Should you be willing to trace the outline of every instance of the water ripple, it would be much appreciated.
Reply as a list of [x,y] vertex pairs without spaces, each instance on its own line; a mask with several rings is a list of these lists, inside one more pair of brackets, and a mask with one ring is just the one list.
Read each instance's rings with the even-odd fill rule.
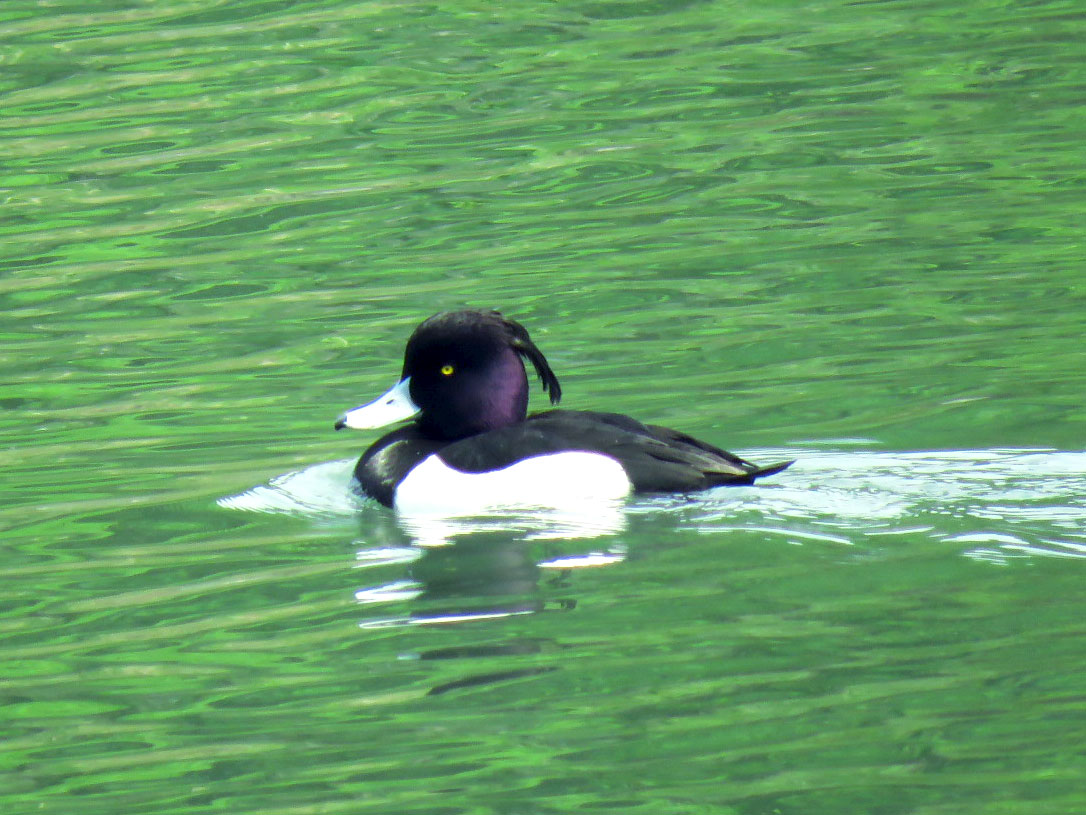
[[[787,448],[759,450],[748,454],[757,460],[798,459],[784,474],[749,488],[722,488],[695,496],[635,499],[623,511],[616,506],[528,512],[510,511],[482,517],[461,518],[398,516],[399,525],[408,536],[421,546],[443,545],[458,538],[488,532],[503,531],[527,538],[587,538],[618,534],[627,524],[626,518],[655,513],[679,513],[686,528],[710,530],[729,529],[757,530],[796,540],[848,544],[922,531],[934,539],[957,544],[988,543],[1018,553],[1083,558],[1083,546],[1041,537],[1052,528],[1076,532],[1086,524],[1086,453],[1046,450],[983,450],[888,452]],[[318,465],[279,477],[239,495],[219,499],[224,508],[311,516],[356,514],[361,506],[350,485],[352,461],[348,460]],[[1006,530],[992,530],[990,522],[999,522]],[[960,526],[973,527],[967,531],[952,531]]]

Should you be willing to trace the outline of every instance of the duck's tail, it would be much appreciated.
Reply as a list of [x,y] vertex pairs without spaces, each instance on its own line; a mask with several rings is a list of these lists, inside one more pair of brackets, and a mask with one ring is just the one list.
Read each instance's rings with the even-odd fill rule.
[[776,474],[786,469],[796,461],[790,460],[763,467],[760,467],[750,472],[751,479],[755,479]]
[[740,459],[744,472],[731,471],[726,473],[715,473],[710,476],[710,486],[736,486],[751,485],[755,483],[756,479],[778,473],[790,466],[795,460],[780,462],[769,466],[761,467]]

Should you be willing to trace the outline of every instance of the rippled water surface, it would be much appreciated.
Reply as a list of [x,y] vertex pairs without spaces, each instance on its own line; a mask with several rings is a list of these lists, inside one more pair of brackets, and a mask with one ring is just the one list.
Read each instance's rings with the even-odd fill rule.
[[[327,2],[3,2],[0,8],[0,424],[3,435],[3,605],[0,609],[0,813],[102,813],[718,813],[792,815],[1086,812],[1086,592],[1086,183],[1081,104],[1086,85],[1086,15],[1075,2],[661,3],[394,4]],[[526,324],[562,379],[566,407],[615,410],[682,429],[762,462],[795,456],[794,467],[753,487],[592,507],[465,518],[398,517],[351,494],[349,469],[373,436],[331,432],[336,414],[382,392],[397,378],[405,336],[431,312],[466,305],[496,307]]]

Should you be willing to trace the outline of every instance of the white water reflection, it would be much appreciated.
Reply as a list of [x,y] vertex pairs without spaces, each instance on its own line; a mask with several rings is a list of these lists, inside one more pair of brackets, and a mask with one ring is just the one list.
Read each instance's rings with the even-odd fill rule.
[[264,485],[259,485],[239,494],[218,499],[217,504],[224,508],[265,513],[313,516],[353,517],[364,503],[350,488],[355,459],[345,459],[313,465],[302,470],[277,476]]
[[[783,534],[808,537],[832,529],[855,544],[869,537],[924,532],[941,541],[962,545],[965,556],[998,564],[1020,556],[1086,557],[1086,453],[1049,450],[992,449],[988,450],[901,452],[786,451],[800,460],[777,481],[750,488],[715,491],[686,516],[697,527],[718,528],[722,523],[749,529],[759,519],[788,519],[791,523]],[[770,458],[779,451],[758,454]]]
[[410,535],[416,544],[426,547],[449,545],[459,538],[490,532],[510,533],[523,540],[585,539],[612,535],[622,531],[626,525],[626,507],[623,502],[600,501],[573,504],[563,508],[551,507],[495,510],[485,515],[451,517],[429,514],[397,515],[400,526]]
[[921,533],[964,548],[964,555],[999,563],[993,552],[1010,557],[1035,556],[1086,558],[1086,452],[1027,449],[897,452],[795,448],[749,451],[752,460],[798,459],[792,468],[755,486],[721,488],[694,496],[672,496],[637,499],[625,504],[602,502],[557,508],[497,512],[475,517],[399,516],[360,499],[351,489],[352,459],[325,463],[272,479],[269,483],[218,501],[225,508],[308,516],[356,518],[361,509],[373,510],[377,526],[389,518],[414,546],[435,547],[481,533],[506,533],[525,540],[601,538],[623,532],[631,516],[647,513],[675,513],[681,527],[709,531],[736,529],[767,531],[794,543],[856,544],[870,538]]

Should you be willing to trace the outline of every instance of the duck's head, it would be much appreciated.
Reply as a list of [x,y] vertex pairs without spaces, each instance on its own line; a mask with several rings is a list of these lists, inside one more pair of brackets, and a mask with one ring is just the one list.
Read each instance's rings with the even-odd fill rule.
[[522,357],[531,361],[553,405],[558,403],[562,392],[557,378],[524,327],[496,311],[466,310],[439,313],[418,326],[407,342],[401,381],[375,401],[344,413],[336,423],[335,428],[374,428],[414,417],[423,434],[434,439],[455,440],[523,421],[527,415],[528,381]]

